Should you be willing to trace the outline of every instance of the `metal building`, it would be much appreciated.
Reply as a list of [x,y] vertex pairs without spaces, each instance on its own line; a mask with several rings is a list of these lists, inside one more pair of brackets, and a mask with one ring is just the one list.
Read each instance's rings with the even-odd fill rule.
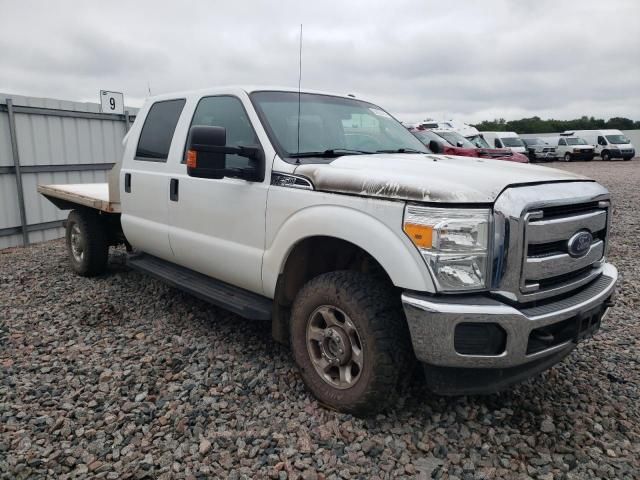
[[43,241],[63,236],[62,221],[66,216],[66,212],[61,212],[36,192],[37,184],[80,183],[107,182],[107,172],[122,153],[122,141],[130,123],[134,117],[130,115],[136,109],[130,109],[123,115],[101,113],[99,104],[0,94],[0,249],[8,247]]

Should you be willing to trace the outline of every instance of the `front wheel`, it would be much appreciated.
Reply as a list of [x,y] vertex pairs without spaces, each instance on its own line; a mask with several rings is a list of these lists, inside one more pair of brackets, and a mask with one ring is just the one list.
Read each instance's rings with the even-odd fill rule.
[[564,161],[566,162],[570,162],[571,161],[571,157],[570,153],[566,152],[568,153],[565,153],[564,157]]
[[357,415],[367,415],[380,411],[394,401],[399,383],[411,373],[413,356],[407,324],[398,298],[394,298],[392,287],[368,275],[351,271],[339,271],[320,275],[307,283],[298,294],[293,304],[290,331],[293,355],[305,384],[321,403],[336,410]]
[[608,151],[604,151],[601,153],[601,157],[603,161],[610,161],[611,159],[610,154]]
[[73,270],[80,275],[89,277],[101,274],[106,270],[108,259],[108,251],[109,245],[107,237],[107,232],[97,213],[90,210],[73,210],[69,214],[66,225],[66,242],[69,261]]

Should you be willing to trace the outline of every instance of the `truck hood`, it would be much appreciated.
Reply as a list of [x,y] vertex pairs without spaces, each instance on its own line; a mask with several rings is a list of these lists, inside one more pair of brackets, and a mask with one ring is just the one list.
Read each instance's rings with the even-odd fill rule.
[[510,186],[546,182],[573,181],[584,181],[589,179],[571,173],[537,165],[515,163],[456,156],[425,154],[375,154],[346,156],[339,157],[329,163],[304,164],[296,167],[295,172],[310,179],[317,190],[364,196],[427,202],[458,203],[492,203],[504,189]]

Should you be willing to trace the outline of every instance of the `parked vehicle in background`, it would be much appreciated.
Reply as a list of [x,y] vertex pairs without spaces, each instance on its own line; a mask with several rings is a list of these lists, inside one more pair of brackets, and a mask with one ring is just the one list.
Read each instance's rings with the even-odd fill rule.
[[582,138],[567,134],[568,135],[562,134],[558,137],[549,137],[549,141],[551,144],[556,146],[556,152],[558,159],[561,159],[567,162],[578,160],[589,161],[593,160],[595,153],[594,146],[590,145]]
[[602,130],[588,130],[566,131],[562,135],[570,135],[582,138],[595,149],[595,154],[601,157],[603,161],[608,161],[615,158],[621,158],[624,160],[631,160],[635,155],[635,147],[631,142],[620,130],[614,129],[606,129]]
[[463,136],[477,147],[479,148],[486,149],[492,148],[484,139],[477,128],[476,128],[471,125],[455,120],[438,121],[432,120],[425,120],[425,121],[410,125],[408,125],[408,128],[421,129],[430,129],[453,130]]
[[512,152],[508,149],[501,149],[479,148],[463,136],[454,130],[446,129],[440,129],[410,128],[409,130],[424,144],[434,153],[463,156],[494,159],[510,161],[528,164],[529,160],[525,155]]
[[521,138],[526,148],[528,158],[531,162],[542,161],[554,161],[557,157],[556,148],[542,138]]
[[515,152],[526,154],[527,153],[526,148],[522,140],[516,132],[480,132],[481,134],[488,144],[497,148],[508,148]]
[[569,172],[537,166],[431,154],[417,138],[379,106],[356,98],[289,89],[225,87],[148,98],[125,138],[123,158],[113,167],[108,184],[70,185],[39,185],[38,190],[61,209],[72,209],[65,224],[69,264],[79,275],[94,276],[106,271],[109,245],[125,244],[129,266],[247,318],[270,322],[275,340],[290,345],[304,383],[323,405],[354,414],[370,414],[386,407],[418,361],[423,365],[428,387],[437,392],[456,395],[495,392],[549,368],[570,353],[579,342],[595,333],[613,301],[618,270],[606,258],[611,211],[610,194],[601,184]]

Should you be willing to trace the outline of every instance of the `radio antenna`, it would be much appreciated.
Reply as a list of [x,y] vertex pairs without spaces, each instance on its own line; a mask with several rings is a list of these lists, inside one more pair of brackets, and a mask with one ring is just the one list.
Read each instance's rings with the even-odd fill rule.
[[299,67],[298,90],[298,107],[297,130],[297,153],[300,154],[300,126],[301,104],[301,83],[302,61],[302,35],[303,27],[300,23],[299,46]]

